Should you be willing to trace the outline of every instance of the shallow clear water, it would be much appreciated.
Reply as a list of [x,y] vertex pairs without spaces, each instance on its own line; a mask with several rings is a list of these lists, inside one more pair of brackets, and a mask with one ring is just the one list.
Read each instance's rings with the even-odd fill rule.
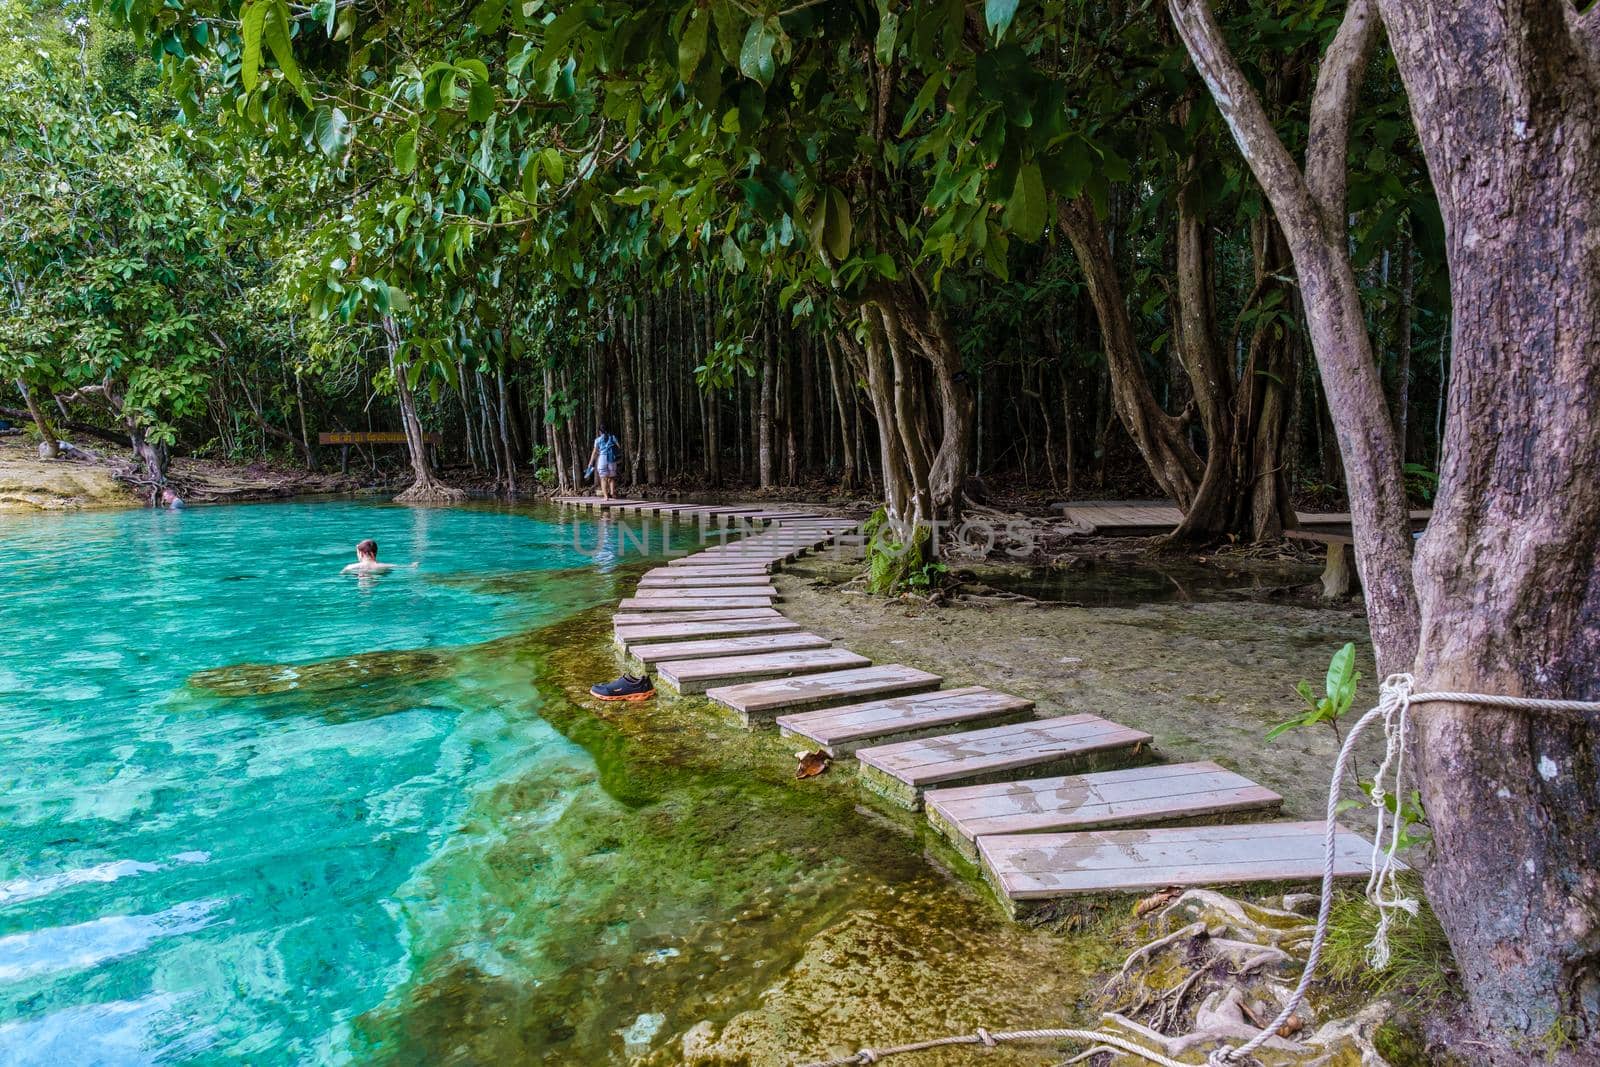
[[1042,601],[1075,604],[1087,607],[1130,607],[1143,604],[1182,603],[1245,599],[1273,599],[1314,581],[1316,570],[1293,566],[1252,570],[1228,570],[1178,559],[1162,561],[1078,561],[1068,568],[984,572],[982,582],[1007,592],[1019,593]]
[[[0,519],[0,1048],[0,1063],[341,1062],[373,1051],[357,1020],[382,1008],[447,952],[496,974],[509,966],[475,940],[482,928],[458,919],[474,888],[451,881],[506,830],[473,821],[480,800],[511,782],[531,794],[514,817],[526,830],[557,820],[571,804],[609,805],[592,756],[540,717],[540,692],[515,659],[486,670],[462,650],[543,627],[617,595],[618,533],[490,507],[429,511],[342,501]],[[339,574],[359,538],[375,537],[387,562],[421,561],[419,568],[364,581]],[[526,892],[563,892],[532,877]]]

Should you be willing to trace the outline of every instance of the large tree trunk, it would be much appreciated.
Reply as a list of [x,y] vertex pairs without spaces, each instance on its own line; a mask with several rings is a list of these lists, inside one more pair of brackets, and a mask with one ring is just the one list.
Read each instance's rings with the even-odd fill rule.
[[[1406,620],[1420,608],[1420,646],[1414,658],[1421,689],[1600,699],[1600,490],[1592,468],[1600,447],[1600,202],[1600,13],[1555,0],[1539,3],[1382,0],[1383,12],[1445,219],[1454,309],[1452,382],[1436,512],[1416,561],[1414,589],[1404,571],[1410,544],[1398,544],[1399,459],[1343,248],[1343,187],[1349,108],[1376,30],[1372,0],[1354,0],[1325,62],[1313,106],[1308,171],[1303,181],[1275,139],[1202,0],[1170,0],[1177,24],[1285,225],[1301,280],[1314,344],[1342,445],[1380,666],[1387,671],[1411,662]],[[1477,1019],[1526,1051],[1531,1039],[1561,1033],[1593,1050],[1600,1038],[1600,749],[1594,720],[1434,704],[1418,710],[1423,796],[1437,854],[1426,875],[1429,895],[1450,939]]]
[[[1380,4],[1444,216],[1453,305],[1452,374],[1438,501],[1415,567],[1423,630],[1416,670],[1422,688],[1600,700],[1600,338],[1600,8],[1582,15],[1566,0],[1533,3],[1385,0]],[[1593,1048],[1600,1043],[1600,736],[1596,720],[1433,705],[1418,715],[1426,807],[1439,853],[1426,878],[1480,1020],[1535,1037],[1559,1028]]]
[[[1232,369],[1230,355],[1224,352],[1218,339],[1213,274],[1213,252],[1198,179],[1201,157],[1197,148],[1186,157],[1179,169],[1176,247],[1177,306],[1173,319],[1173,340],[1191,387],[1193,402],[1205,439],[1206,455],[1203,474],[1173,536],[1177,540],[1212,540],[1233,528],[1234,506],[1239,497],[1240,474],[1235,465]],[[1191,101],[1186,98],[1175,116],[1180,128],[1186,124]]]
[[1163,410],[1149,387],[1114,261],[1101,224],[1086,196],[1061,203],[1058,220],[1073,248],[1098,319],[1115,411],[1141,454],[1158,485],[1181,508],[1188,509],[1204,476],[1204,463],[1188,443],[1183,422]]
[[1293,256],[1310,332],[1344,462],[1356,545],[1356,559],[1363,586],[1380,670],[1387,673],[1411,663],[1417,647],[1417,609],[1410,571],[1412,541],[1399,454],[1346,246],[1346,175],[1349,128],[1360,80],[1376,42],[1378,26],[1374,0],[1352,0],[1339,31],[1324,58],[1311,105],[1305,172],[1296,166],[1223,38],[1207,0],[1168,0],[1175,26],[1274,210]]
[[437,479],[428,458],[427,447],[408,377],[408,367],[399,360],[399,330],[393,318],[385,317],[382,324],[390,370],[395,382],[397,401],[414,475],[413,484],[395,498],[397,502],[415,503],[447,502],[462,499],[466,495],[461,490],[445,485]]
[[159,498],[161,488],[166,486],[170,456],[169,448],[163,443],[151,441],[146,434],[145,427],[130,416],[125,419],[132,449],[144,467],[151,489],[153,498]]
[[[975,409],[974,396],[967,383],[959,349],[945,317],[916,280],[875,286],[871,296],[895,369],[896,416],[911,472],[921,521],[943,523],[950,530],[959,522],[966,494]],[[933,398],[939,409],[937,440],[930,436],[930,420],[923,415],[923,380],[911,358],[916,354],[932,371]]]

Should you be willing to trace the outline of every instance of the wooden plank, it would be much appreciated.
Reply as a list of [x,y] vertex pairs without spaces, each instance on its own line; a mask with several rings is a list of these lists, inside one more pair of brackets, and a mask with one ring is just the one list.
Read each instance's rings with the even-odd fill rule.
[[719,609],[763,608],[771,606],[771,599],[766,597],[688,597],[661,598],[635,597],[623,599],[617,609],[624,612],[684,612]]
[[771,589],[772,578],[767,573],[701,575],[674,573],[668,568],[666,573],[658,576],[649,573],[640,579],[638,588],[663,588],[682,589],[731,587]]
[[706,586],[683,588],[673,585],[655,585],[638,587],[635,592],[635,599],[663,599],[687,597],[699,599],[725,597],[765,597],[770,599],[777,594],[770,585],[752,587],[730,586]]
[[672,621],[614,626],[613,635],[616,644],[631,648],[647,646],[652,644],[719,637],[735,637],[789,633],[801,630],[800,625],[784,618],[754,620],[739,618],[681,623],[675,620],[681,616],[670,616]]
[[613,626],[622,626],[667,623],[741,620],[748,621],[782,619],[783,617],[776,609],[765,605],[754,608],[722,608],[687,610],[666,615],[658,610],[638,612],[623,612],[613,615]]
[[764,578],[772,573],[763,563],[750,563],[707,564],[698,566],[670,567],[664,565],[645,572],[643,578],[671,578],[676,579],[718,577],[751,577]]
[[625,651],[647,667],[663,662],[753,655],[829,648],[833,642],[816,634],[800,631],[797,626],[794,631],[706,639],[657,642],[649,639],[625,643]]
[[[976,839],[982,867],[1004,900],[1012,902],[1036,901],[1082,894],[1117,892],[1136,893],[1172,886],[1225,885],[1258,882],[1310,882],[1322,878],[1325,824],[1321,822],[1281,822],[1260,824],[983,836]],[[1335,836],[1335,877],[1366,877],[1370,875],[1371,843],[1340,827]]]
[[903,741],[960,726],[989,726],[1031,719],[1034,702],[977,686],[910,695],[816,711],[778,716],[776,722],[782,734],[799,738],[839,759],[865,746]]
[[955,783],[975,784],[1014,777],[1033,777],[1060,771],[1087,771],[1127,762],[1153,740],[1151,735],[1089,714],[1075,714],[887,745],[860,748],[856,753],[863,784],[898,804],[914,809],[920,805],[923,792],[932,786]]
[[1148,766],[1107,772],[928,790],[923,797],[931,825],[974,859],[976,837],[996,834],[1059,832],[1199,819],[1243,812],[1276,812],[1282,804],[1280,795],[1209,760],[1190,763]]
[[684,694],[703,693],[709,688],[735,685],[743,682],[854,669],[869,666],[870,660],[844,648],[824,648],[789,652],[658,662],[655,667],[662,682]]
[[900,664],[889,664],[772,681],[709,688],[706,694],[712,700],[736,711],[748,726],[763,723],[779,713],[856,702],[868,698],[927,691],[937,688],[942,680],[939,676]]

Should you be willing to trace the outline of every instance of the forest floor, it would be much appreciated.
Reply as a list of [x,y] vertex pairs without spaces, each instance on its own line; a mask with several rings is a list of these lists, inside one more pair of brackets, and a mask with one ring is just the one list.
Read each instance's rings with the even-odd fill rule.
[[[777,575],[787,617],[822,635],[837,638],[875,661],[903,663],[940,674],[949,686],[984,685],[1034,700],[1043,711],[1088,711],[1155,735],[1157,751],[1172,761],[1212,759],[1284,795],[1286,818],[1320,817],[1339,740],[1331,729],[1291,731],[1268,744],[1267,730],[1303,710],[1294,685],[1307,678],[1320,690],[1330,657],[1346,642],[1354,642],[1364,679],[1357,705],[1377,696],[1367,623],[1359,600],[1329,604],[1315,598],[1318,565],[1288,556],[1239,549],[1205,557],[1152,555],[1141,541],[1101,541],[1050,549],[1050,566],[976,564],[954,572],[961,581],[946,597],[889,599],[868,595],[855,583],[861,564],[818,554],[789,567]],[[1381,747],[1376,741],[1358,762],[1369,776]]]

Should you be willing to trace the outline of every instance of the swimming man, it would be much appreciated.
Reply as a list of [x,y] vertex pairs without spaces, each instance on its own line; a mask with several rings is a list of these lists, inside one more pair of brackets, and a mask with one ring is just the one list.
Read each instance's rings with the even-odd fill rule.
[[[378,545],[373,539],[364,539],[356,545],[357,562],[346,566],[341,573],[347,574],[368,575],[384,574],[397,569],[400,565],[378,562]],[[414,568],[418,566],[416,561],[405,566]]]

